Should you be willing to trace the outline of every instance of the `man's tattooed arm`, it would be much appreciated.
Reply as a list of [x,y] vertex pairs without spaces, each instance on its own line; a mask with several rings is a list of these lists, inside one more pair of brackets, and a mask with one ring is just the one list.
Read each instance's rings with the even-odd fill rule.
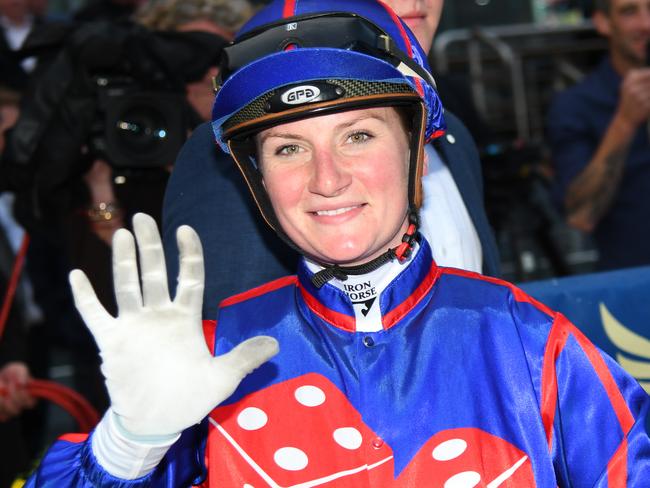
[[625,162],[629,148],[629,143],[612,148],[603,154],[604,151],[598,151],[596,156],[590,163],[574,180],[569,187],[565,201],[568,223],[574,227],[587,232],[591,232],[610,207],[617,193],[622,176]]

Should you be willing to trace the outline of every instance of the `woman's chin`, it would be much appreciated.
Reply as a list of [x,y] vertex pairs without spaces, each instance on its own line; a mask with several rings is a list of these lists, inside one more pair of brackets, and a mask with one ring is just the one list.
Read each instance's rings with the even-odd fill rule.
[[366,249],[361,249],[357,247],[339,247],[327,248],[319,248],[314,250],[315,252],[310,254],[319,262],[330,264],[334,264],[342,266],[352,266],[365,263],[372,259]]

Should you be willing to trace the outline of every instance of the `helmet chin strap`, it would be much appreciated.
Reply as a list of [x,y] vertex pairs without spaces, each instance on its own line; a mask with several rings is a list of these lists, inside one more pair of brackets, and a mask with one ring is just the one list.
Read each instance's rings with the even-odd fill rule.
[[410,208],[408,212],[409,225],[405,233],[402,238],[402,243],[396,247],[389,249],[379,256],[366,263],[355,266],[343,266],[319,263],[324,269],[314,274],[311,279],[312,284],[317,288],[320,288],[332,279],[335,278],[341,281],[346,281],[350,275],[361,275],[372,272],[387,263],[397,259],[401,262],[409,258],[413,250],[419,224],[419,217],[416,209]]

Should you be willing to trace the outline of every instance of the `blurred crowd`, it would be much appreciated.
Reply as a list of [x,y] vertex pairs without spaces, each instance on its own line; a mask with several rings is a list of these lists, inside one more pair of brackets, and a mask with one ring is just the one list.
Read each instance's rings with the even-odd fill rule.
[[[50,15],[47,0],[0,0],[0,291],[0,488],[28,469],[43,448],[47,411],[24,387],[33,378],[48,378],[55,351],[64,351],[73,371],[72,385],[100,412],[108,406],[96,347],[75,310],[67,284],[67,272],[78,267],[92,277],[98,296],[108,311],[116,311],[111,282],[110,243],[116,229],[129,226],[134,212],[146,212],[162,223],[162,202],[176,155],[194,128],[209,120],[221,49],[258,7],[255,1],[237,0],[90,0],[74,13]],[[608,49],[599,65],[579,83],[556,96],[547,115],[549,161],[541,191],[563,223],[592,239],[599,257],[592,271],[650,264],[650,72],[650,0],[597,0],[577,3],[591,16],[597,32],[608,40]],[[444,104],[465,123],[482,150],[493,144],[491,129],[478,112],[464,83],[440,76],[438,87]],[[399,0],[404,13],[435,11],[435,24],[429,24],[426,15],[412,21],[428,40],[436,30],[442,0]]]

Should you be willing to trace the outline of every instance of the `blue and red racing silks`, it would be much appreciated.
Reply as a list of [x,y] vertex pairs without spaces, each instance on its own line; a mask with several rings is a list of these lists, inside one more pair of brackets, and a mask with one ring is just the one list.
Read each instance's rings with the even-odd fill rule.
[[308,267],[303,262],[296,277],[288,277],[222,302],[217,330],[206,322],[210,344],[219,355],[247,338],[262,334],[273,336],[280,342],[280,353],[243,380],[236,393],[209,415],[206,424],[187,431],[152,474],[134,481],[111,480],[93,458],[88,442],[58,441],[44,459],[39,481],[27,486],[185,486],[201,482],[208,487],[444,487],[609,488],[650,486],[650,441],[643,427],[649,401],[647,394],[616,363],[593,346],[575,326],[508,283],[459,270],[437,267],[424,240],[413,260],[379,295],[383,328],[377,332],[356,332],[354,309],[345,292],[329,284],[317,289],[310,284]]

